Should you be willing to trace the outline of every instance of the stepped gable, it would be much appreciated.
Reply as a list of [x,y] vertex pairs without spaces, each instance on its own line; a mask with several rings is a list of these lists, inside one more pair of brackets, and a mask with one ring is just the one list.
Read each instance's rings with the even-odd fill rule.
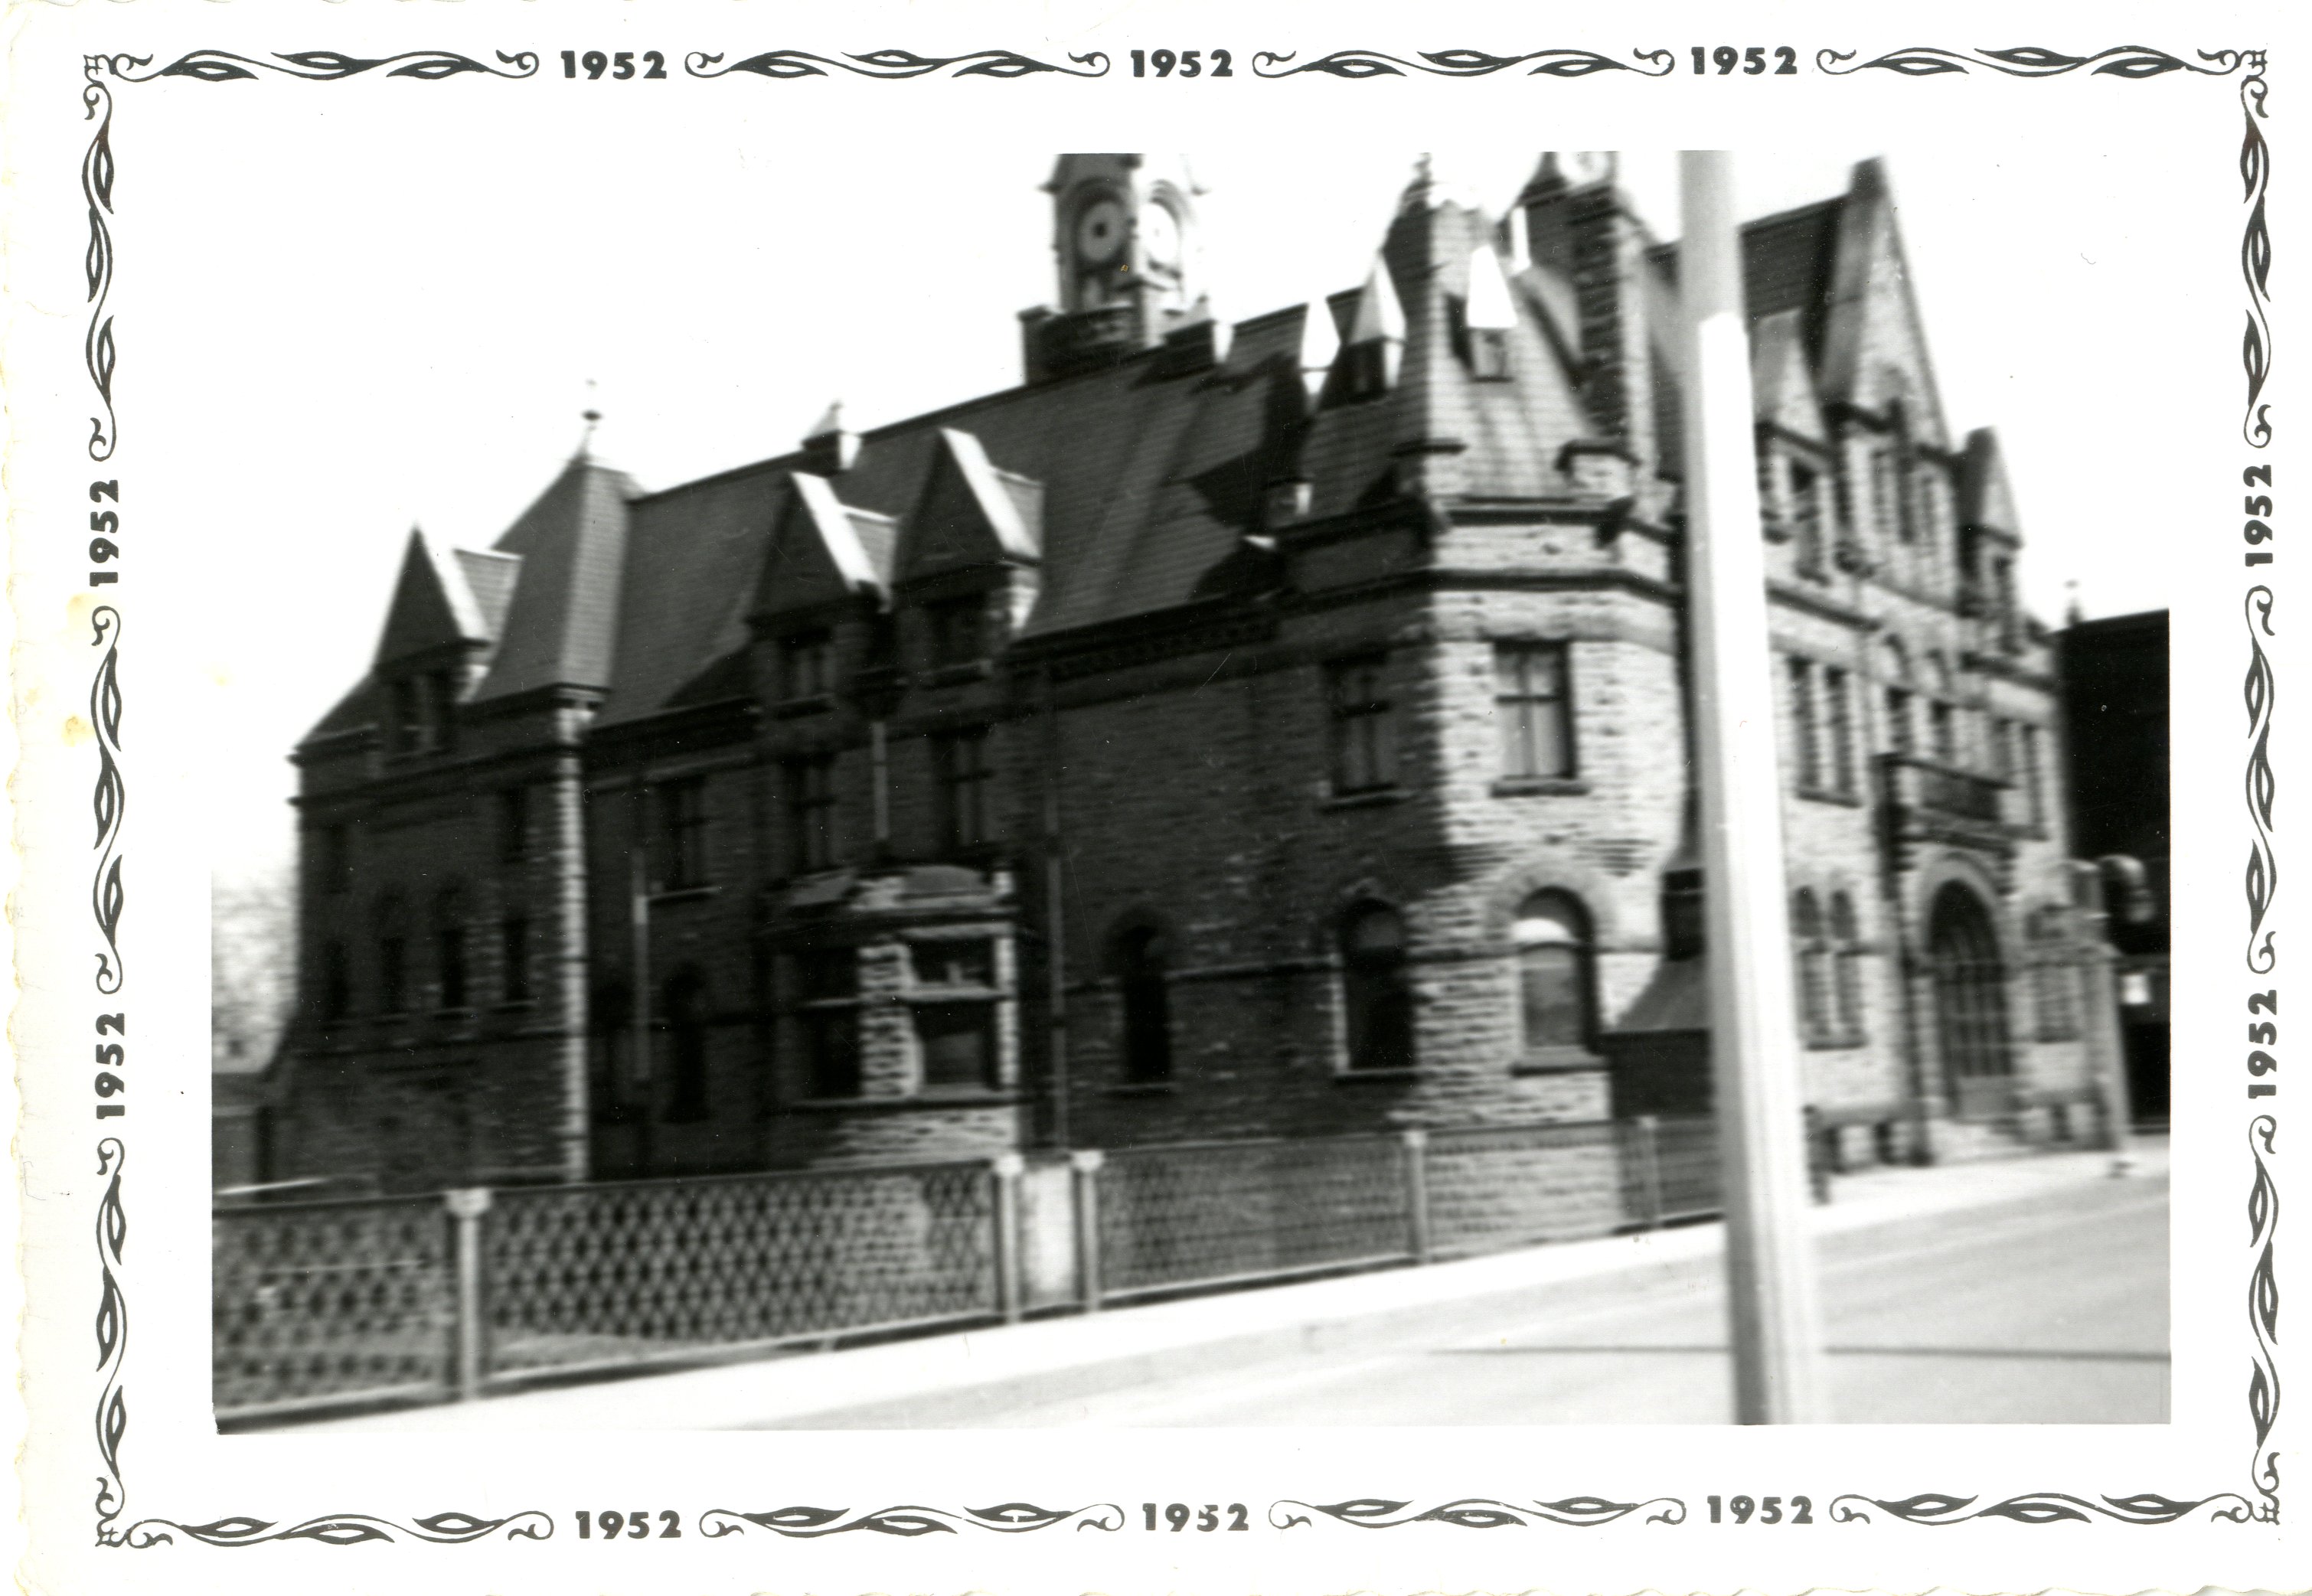
[[495,551],[521,557],[521,574],[508,602],[503,631],[488,671],[473,695],[475,702],[496,699],[549,687],[607,688],[611,684],[627,543],[627,501],[636,491],[629,478],[582,456],[572,460],[560,476],[494,545]]

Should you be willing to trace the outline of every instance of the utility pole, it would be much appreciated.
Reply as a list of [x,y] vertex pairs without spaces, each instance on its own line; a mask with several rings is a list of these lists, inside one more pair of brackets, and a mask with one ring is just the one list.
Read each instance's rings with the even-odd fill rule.
[[1731,156],[1726,152],[1687,152],[1680,154],[1683,226],[1677,269],[1686,356],[1684,394],[1688,601],[1692,608],[1714,1092],[1725,1199],[1727,1279],[1738,1423],[1816,1423],[1826,1418],[1813,1262],[1804,1227],[1808,1192],[1785,880],[1774,695],[1755,463],[1755,425]]

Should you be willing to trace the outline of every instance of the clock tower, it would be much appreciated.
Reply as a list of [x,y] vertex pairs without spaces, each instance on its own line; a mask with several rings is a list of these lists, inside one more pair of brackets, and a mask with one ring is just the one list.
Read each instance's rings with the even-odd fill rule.
[[1030,378],[1091,369],[1160,343],[1167,333],[1203,316],[1195,249],[1195,198],[1201,191],[1181,157],[1093,153],[1062,155],[1045,189],[1052,195],[1058,305],[1023,313]]

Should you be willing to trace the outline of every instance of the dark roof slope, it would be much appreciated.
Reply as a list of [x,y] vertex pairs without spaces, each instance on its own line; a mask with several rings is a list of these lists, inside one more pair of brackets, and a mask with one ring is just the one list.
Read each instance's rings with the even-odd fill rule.
[[501,697],[548,686],[608,687],[611,683],[628,540],[626,504],[635,487],[624,475],[582,458],[575,459],[493,548],[523,560],[490,670],[473,696],[477,700]]
[[[1840,196],[1744,223],[1741,228],[1746,314],[1754,328],[1765,318],[1789,310],[1800,312],[1809,361],[1818,358],[1832,294],[1833,277],[1841,219],[1848,199]],[[1654,247],[1646,259],[1675,284],[1679,246],[1674,241]]]

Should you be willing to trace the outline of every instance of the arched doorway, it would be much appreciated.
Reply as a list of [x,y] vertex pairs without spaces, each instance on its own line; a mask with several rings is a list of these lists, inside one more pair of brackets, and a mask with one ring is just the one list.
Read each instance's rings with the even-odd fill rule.
[[2008,1023],[2004,968],[1994,927],[1981,898],[1965,887],[1952,882],[1940,890],[1931,908],[1928,937],[1939,1046],[1953,1112],[1964,1119],[2001,1117],[2012,1108],[2013,1056]]

